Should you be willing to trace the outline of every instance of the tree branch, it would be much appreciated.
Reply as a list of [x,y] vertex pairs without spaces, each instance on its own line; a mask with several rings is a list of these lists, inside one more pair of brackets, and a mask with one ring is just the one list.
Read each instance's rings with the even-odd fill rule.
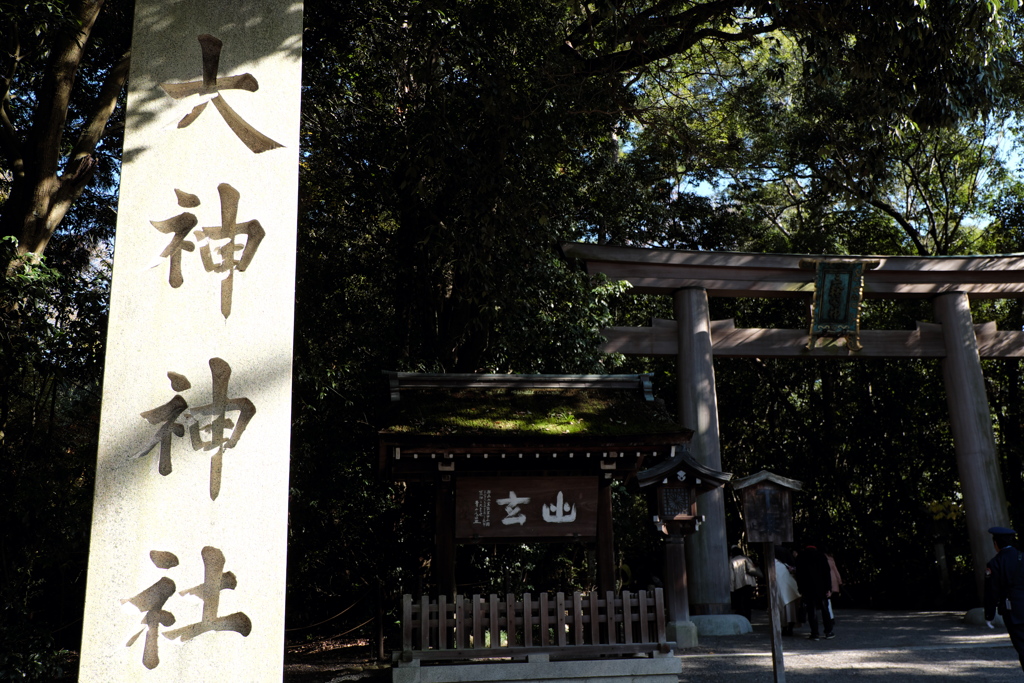
[[684,52],[703,40],[708,39],[720,42],[737,42],[750,41],[760,35],[778,30],[785,26],[780,23],[772,23],[761,25],[749,24],[738,32],[731,32],[710,28],[687,32],[673,40],[646,50],[640,50],[634,47],[614,53],[588,58],[582,56],[575,52],[582,60],[582,71],[587,74],[627,71]]
[[78,139],[72,151],[61,181],[48,222],[50,230],[54,230],[72,204],[80,195],[94,174],[93,155],[96,147],[103,135],[128,76],[131,55],[129,50],[120,59],[109,72],[97,97],[94,110]]
[[32,154],[40,177],[58,172],[61,142],[71,96],[78,69],[84,54],[85,48],[93,27],[103,5],[103,0],[80,0],[74,14],[79,30],[68,35],[54,51],[54,57],[45,80],[33,124]]
[[23,151],[21,143],[17,135],[17,130],[13,124],[10,102],[10,89],[18,70],[21,58],[21,47],[17,32],[17,24],[11,21],[11,66],[3,77],[2,90],[0,94],[0,154],[7,158],[9,164],[16,174],[22,166]]

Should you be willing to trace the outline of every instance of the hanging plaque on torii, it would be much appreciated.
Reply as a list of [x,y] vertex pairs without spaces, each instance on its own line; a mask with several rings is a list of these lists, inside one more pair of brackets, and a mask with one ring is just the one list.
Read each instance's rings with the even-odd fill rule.
[[860,351],[863,347],[860,340],[860,318],[865,270],[874,269],[881,263],[877,260],[870,261],[842,259],[801,259],[799,264],[802,269],[815,270],[814,291],[811,309],[810,334],[806,348],[812,350],[820,338],[834,339],[845,338],[849,350]]

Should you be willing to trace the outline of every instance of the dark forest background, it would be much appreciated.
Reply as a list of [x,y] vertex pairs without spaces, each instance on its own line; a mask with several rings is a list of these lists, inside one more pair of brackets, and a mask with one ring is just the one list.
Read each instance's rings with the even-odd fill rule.
[[[306,13],[287,626],[292,641],[391,633],[400,593],[429,590],[432,492],[378,480],[376,436],[387,404],[382,370],[580,373],[652,372],[657,394],[673,408],[675,372],[672,360],[600,355],[600,326],[647,324],[652,316],[671,318],[671,303],[582,272],[554,249],[561,240],[686,249],[822,254],[938,255],[1024,252],[1024,188],[1020,172],[1021,16],[1015,1],[605,0],[594,3],[541,0],[307,0]],[[0,678],[48,680],[78,646],[83,603],[109,284],[133,3],[126,0],[0,0],[0,620]],[[826,540],[845,576],[845,605],[878,608],[963,608],[977,605],[939,362],[719,359],[716,364],[724,468],[740,477],[766,468],[806,483],[797,500],[797,532]],[[459,551],[467,585],[482,591],[589,587],[594,581],[587,547],[473,546]],[[1012,520],[1024,524],[1022,365],[1018,359],[983,364]],[[615,491],[619,583],[644,588],[659,567],[658,540],[643,500],[622,487]],[[712,318],[734,317],[739,326],[803,328],[807,311],[799,301],[711,300]],[[911,329],[917,320],[934,321],[930,303],[867,302],[865,329]],[[975,302],[974,321],[1024,329],[1021,301]],[[727,494],[731,542],[740,538],[739,502]]]

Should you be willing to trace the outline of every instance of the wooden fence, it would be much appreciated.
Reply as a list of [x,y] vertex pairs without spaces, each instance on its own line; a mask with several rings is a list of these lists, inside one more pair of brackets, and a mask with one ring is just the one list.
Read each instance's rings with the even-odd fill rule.
[[402,630],[402,651],[395,656],[401,663],[422,660],[445,660],[520,657],[532,654],[548,654],[577,659],[642,653],[661,655],[670,653],[676,644],[667,641],[663,590],[658,588],[651,591],[595,593],[524,594],[520,600],[513,595],[465,596],[412,599],[411,595],[403,595]]

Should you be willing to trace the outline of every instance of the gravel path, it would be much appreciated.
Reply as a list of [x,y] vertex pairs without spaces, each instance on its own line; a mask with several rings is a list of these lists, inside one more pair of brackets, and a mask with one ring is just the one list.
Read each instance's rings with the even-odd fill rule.
[[[898,681],[925,683],[966,679],[978,682],[1024,681],[1024,673],[1004,629],[991,630],[965,623],[961,612],[885,612],[851,610],[837,612],[836,639],[808,641],[806,628],[783,640],[786,683]],[[699,648],[680,651],[683,667],[682,681],[698,683],[725,681],[748,683],[772,683],[773,677],[769,629],[765,613],[754,613],[754,633],[739,636],[702,638]]]
[[[783,640],[786,683],[877,683],[1001,682],[1024,683],[1024,674],[1004,628],[993,630],[965,623],[961,611],[910,612],[839,610],[836,615],[835,640],[807,641],[807,628]],[[753,633],[726,637],[702,637],[699,647],[678,652],[682,663],[681,683],[770,683],[774,681],[768,623],[765,612],[754,612]],[[337,653],[325,653],[325,657],[293,657],[285,667],[284,683],[391,683],[390,667],[349,661]]]

